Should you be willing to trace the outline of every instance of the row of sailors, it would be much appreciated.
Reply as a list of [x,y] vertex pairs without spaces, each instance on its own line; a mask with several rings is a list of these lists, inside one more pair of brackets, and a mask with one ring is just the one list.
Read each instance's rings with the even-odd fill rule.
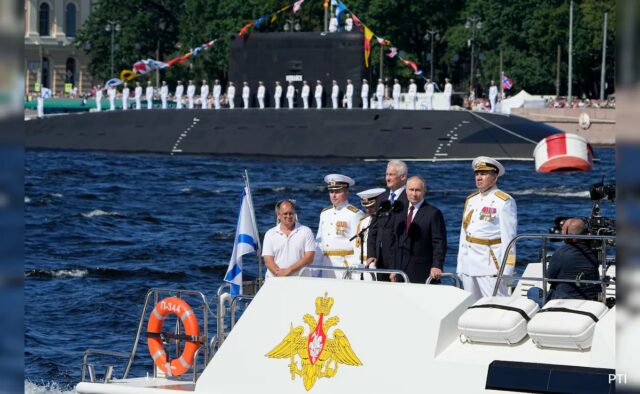
[[[215,80],[212,91],[213,103],[209,102],[210,87],[204,79],[200,88],[199,100],[201,108],[205,109],[214,108],[219,110],[225,97],[230,109],[235,108],[236,86],[230,81],[224,98],[222,94],[222,87],[219,80]],[[196,106],[196,86],[190,80],[186,92],[186,103],[184,100],[185,92],[183,83],[179,80],[173,96],[177,109],[181,109],[185,106],[191,110]],[[145,92],[145,98],[148,110],[153,107],[153,99],[158,90],[163,110],[167,108],[170,96],[169,88],[166,81],[162,81],[162,86],[157,90],[149,80]],[[350,109],[354,106],[354,84],[348,79],[343,98],[343,107]],[[415,110],[418,90],[415,81],[411,78],[405,101],[409,102],[409,108]],[[424,86],[426,94],[426,110],[433,110],[433,96],[435,92],[435,83],[428,79]],[[379,78],[374,95],[378,109],[382,109],[385,96],[385,83]],[[308,109],[310,105],[311,86],[304,80],[300,95],[304,109]],[[256,95],[259,108],[264,109],[267,97],[267,90],[264,83],[260,80]],[[363,78],[360,94],[363,109],[369,109],[369,85],[367,80]],[[394,79],[394,84],[392,90],[393,108],[400,109],[401,86],[398,79]],[[339,108],[340,88],[336,80],[333,80],[331,90],[331,102],[334,109]],[[284,91],[280,82],[276,80],[273,95],[276,110],[280,108]],[[288,108],[293,108],[296,95],[296,89],[293,82],[289,81],[286,91],[286,97]],[[314,91],[314,96],[316,108],[322,108],[323,88],[322,82],[318,79]],[[251,91],[248,82],[244,82],[242,89],[243,108],[250,108]],[[141,109],[143,89],[139,81],[134,90],[135,109]],[[118,94],[116,87],[107,87],[106,91],[110,104],[110,110],[116,110],[115,101]],[[128,102],[131,96],[131,91],[125,81],[122,91],[122,106],[125,111],[129,108]],[[452,91],[452,86],[449,79],[445,79],[444,93],[446,101],[450,107]],[[102,107],[103,89],[96,86],[96,107],[99,112]]]

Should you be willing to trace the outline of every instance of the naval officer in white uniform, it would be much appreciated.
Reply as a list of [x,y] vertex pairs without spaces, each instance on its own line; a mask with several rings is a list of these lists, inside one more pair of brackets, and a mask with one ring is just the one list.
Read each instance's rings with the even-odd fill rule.
[[[362,237],[356,237],[352,242],[353,247],[356,258],[356,264],[352,265],[352,267],[363,268],[367,267],[366,263],[368,259],[367,252],[367,244],[370,224],[376,212],[376,198],[387,190],[383,188],[373,188],[357,193],[362,205],[365,210],[365,215],[358,224],[356,230],[356,234],[359,234],[363,229],[364,231]],[[370,273],[367,274],[351,275],[351,279],[358,280],[375,280],[375,275]],[[375,264],[371,264],[369,268],[376,268]]]
[[[483,297],[492,296],[496,281],[496,276],[506,251],[507,246],[517,234],[517,209],[515,199],[497,188],[497,179],[505,173],[503,165],[496,160],[485,156],[480,156],[473,160],[472,166],[478,191],[467,197],[464,206],[456,271],[462,280],[464,289],[470,292],[477,299]],[[511,248],[503,274],[512,276],[515,266],[515,248]],[[508,296],[505,281],[501,281],[498,296]]]
[[[316,264],[338,267],[347,267],[359,263],[355,254],[350,240],[356,233],[357,226],[364,215],[358,208],[350,204],[348,200],[350,187],[356,183],[352,178],[339,174],[329,174],[324,178],[329,194],[331,205],[323,209],[320,217],[316,239],[317,250],[314,262]],[[344,277],[344,272],[322,271],[322,277],[339,278]]]

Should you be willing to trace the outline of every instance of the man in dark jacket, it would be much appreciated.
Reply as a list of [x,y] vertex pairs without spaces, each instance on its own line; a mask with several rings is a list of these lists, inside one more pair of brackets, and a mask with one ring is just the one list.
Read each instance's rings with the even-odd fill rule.
[[[584,241],[572,239],[566,239],[565,244],[555,252],[551,258],[547,271],[547,275],[549,279],[588,280],[599,280],[598,259],[596,252]],[[573,282],[553,282],[550,286],[550,290],[547,297],[547,301],[554,299],[574,299],[597,300],[599,292],[601,291],[601,286],[593,284],[577,284]],[[584,220],[574,218],[565,220],[562,229],[562,234],[569,234],[573,235],[583,233],[584,229]]]
[[[393,267],[406,273],[411,283],[425,283],[430,275],[436,280],[440,279],[444,264],[447,247],[447,243],[445,222],[441,211],[423,200],[427,190],[425,180],[417,175],[408,179],[406,190],[408,204],[401,214],[394,216],[394,233],[396,240],[395,256]],[[392,274],[391,281],[401,280],[400,275]]]

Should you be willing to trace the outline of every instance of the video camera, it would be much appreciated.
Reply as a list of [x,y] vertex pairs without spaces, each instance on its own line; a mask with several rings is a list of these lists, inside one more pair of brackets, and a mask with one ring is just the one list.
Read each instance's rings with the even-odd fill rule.
[[[604,183],[604,175],[601,181],[590,186],[589,191],[590,197],[593,202],[593,208],[590,216],[581,218],[585,224],[585,229],[584,234],[593,235],[616,235],[616,223],[615,219],[604,217],[600,215],[600,203],[603,199],[607,199],[611,201],[615,201],[616,193],[616,183],[612,182],[607,184]],[[556,217],[554,221],[554,226],[549,229],[549,233],[554,234],[561,234],[564,221],[572,217],[566,216]],[[550,239],[553,241],[560,241],[560,239]]]

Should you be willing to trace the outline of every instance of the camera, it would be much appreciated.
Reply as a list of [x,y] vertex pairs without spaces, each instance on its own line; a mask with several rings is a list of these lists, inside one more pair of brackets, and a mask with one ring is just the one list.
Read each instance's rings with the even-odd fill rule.
[[[592,212],[590,216],[581,218],[585,224],[584,234],[593,235],[605,235],[616,236],[616,223],[615,219],[601,216],[600,211],[600,202],[605,199],[615,202],[616,192],[616,183],[612,182],[607,184],[604,183],[604,176],[601,181],[590,186],[589,191],[590,197],[593,202]],[[549,230],[549,234],[561,234],[563,223],[571,217],[565,216],[560,217],[555,217],[554,224]],[[555,242],[560,241],[560,239],[550,239]]]

